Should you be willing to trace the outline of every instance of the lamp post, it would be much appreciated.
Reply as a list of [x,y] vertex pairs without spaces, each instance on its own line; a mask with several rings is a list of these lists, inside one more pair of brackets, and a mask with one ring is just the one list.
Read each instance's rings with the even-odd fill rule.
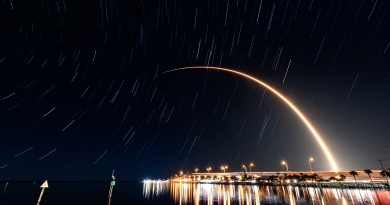
[[183,171],[180,171],[180,175],[183,175]]
[[213,169],[210,167],[207,168],[208,173]]
[[251,167],[255,166],[253,165],[255,164],[251,163],[250,162],[249,167],[251,173]]
[[312,169],[311,164],[314,160],[313,156],[312,158],[311,156],[309,159],[309,164],[311,172],[313,173]]
[[241,166],[245,169],[245,172],[247,172],[246,166],[244,165]]
[[198,172],[198,168],[196,168],[195,170],[196,174]]
[[286,169],[288,173],[288,165],[286,161],[284,159],[281,163],[281,164],[286,166]]
[[229,167],[227,166],[221,166],[221,171],[222,169],[225,174],[225,170]]

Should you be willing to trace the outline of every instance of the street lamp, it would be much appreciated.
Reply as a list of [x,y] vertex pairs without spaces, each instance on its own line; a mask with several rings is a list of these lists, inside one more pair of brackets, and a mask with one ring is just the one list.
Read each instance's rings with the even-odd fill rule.
[[315,161],[314,160],[313,156],[312,158],[311,156],[309,159],[309,165],[312,173],[313,173],[311,165],[311,162]]
[[184,174],[182,173],[184,172],[180,171],[180,175]]
[[251,167],[255,166],[253,165],[255,164],[251,163],[250,162],[249,167],[251,173]]
[[221,166],[221,171],[222,169],[225,174],[225,170],[229,167],[227,166]]
[[288,173],[288,165],[286,161],[284,159],[281,163],[281,164],[286,166],[286,169]]
[[195,170],[196,174],[198,172],[198,168],[196,168]]
[[241,166],[245,169],[245,172],[247,172],[246,166],[245,165]]
[[208,173],[213,169],[210,167],[207,168]]

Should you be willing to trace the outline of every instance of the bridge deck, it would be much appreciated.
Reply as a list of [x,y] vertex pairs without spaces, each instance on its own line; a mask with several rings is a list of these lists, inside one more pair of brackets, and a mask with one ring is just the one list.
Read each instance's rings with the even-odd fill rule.
[[[266,179],[270,176],[274,175],[275,176],[279,175],[282,179],[285,175],[285,174],[290,175],[296,175],[300,176],[301,174],[310,176],[317,173],[319,179],[323,179],[327,180],[331,177],[337,177],[343,174],[346,178],[346,181],[350,181],[354,180],[353,176],[349,174],[349,171],[341,171],[337,172],[331,171],[315,171],[311,172],[305,171],[288,171],[290,172],[282,171],[275,171],[271,172],[246,172],[247,176],[261,177]],[[244,172],[212,172],[208,173],[188,173],[181,175],[177,175],[170,180],[190,179],[196,177],[215,177],[219,178],[223,176],[225,177],[242,176],[244,175]],[[373,181],[384,181],[387,179],[380,175],[381,170],[372,170],[372,172],[370,175]],[[363,171],[355,171],[359,174],[355,176],[357,181],[368,181],[370,180],[367,174]]]

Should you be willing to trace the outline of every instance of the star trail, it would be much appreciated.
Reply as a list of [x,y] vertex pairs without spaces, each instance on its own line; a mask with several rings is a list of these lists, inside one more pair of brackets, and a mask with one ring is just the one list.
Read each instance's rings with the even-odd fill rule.
[[385,0],[337,1],[266,0],[186,1],[181,0],[133,1],[93,0],[81,1],[59,0],[55,1],[39,0],[3,1],[0,7],[0,179],[29,180],[53,179],[64,180],[96,180],[107,179],[114,168],[119,179],[167,178],[179,172],[193,172],[195,168],[204,173],[209,166],[216,172],[221,165],[229,165],[229,171],[242,171],[241,164],[254,163],[253,171],[273,171],[282,170],[281,160],[287,160],[290,171],[309,170],[307,159],[312,156],[316,159],[312,165],[315,170],[332,170],[326,155],[310,132],[291,109],[268,89],[235,74],[209,69],[196,69],[160,75],[165,72],[179,68],[200,66],[226,68],[250,75],[273,87],[295,105],[317,130],[330,150],[339,170],[366,169],[380,169],[377,159],[382,159],[386,169],[390,164],[390,154],[388,150],[390,127],[389,108],[390,98],[389,75],[390,3]]

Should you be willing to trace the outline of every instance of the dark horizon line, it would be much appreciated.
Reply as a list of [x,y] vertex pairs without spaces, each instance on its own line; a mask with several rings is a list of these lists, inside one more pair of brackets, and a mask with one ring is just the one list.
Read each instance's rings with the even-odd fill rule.
[[[101,183],[105,182],[109,183],[113,180],[48,180],[49,183]],[[39,180],[12,180],[4,181],[6,180],[1,180],[0,183],[8,183],[12,182],[17,183],[33,183],[42,182],[42,183],[45,181]],[[116,180],[116,182],[137,182],[141,182],[144,180]]]

